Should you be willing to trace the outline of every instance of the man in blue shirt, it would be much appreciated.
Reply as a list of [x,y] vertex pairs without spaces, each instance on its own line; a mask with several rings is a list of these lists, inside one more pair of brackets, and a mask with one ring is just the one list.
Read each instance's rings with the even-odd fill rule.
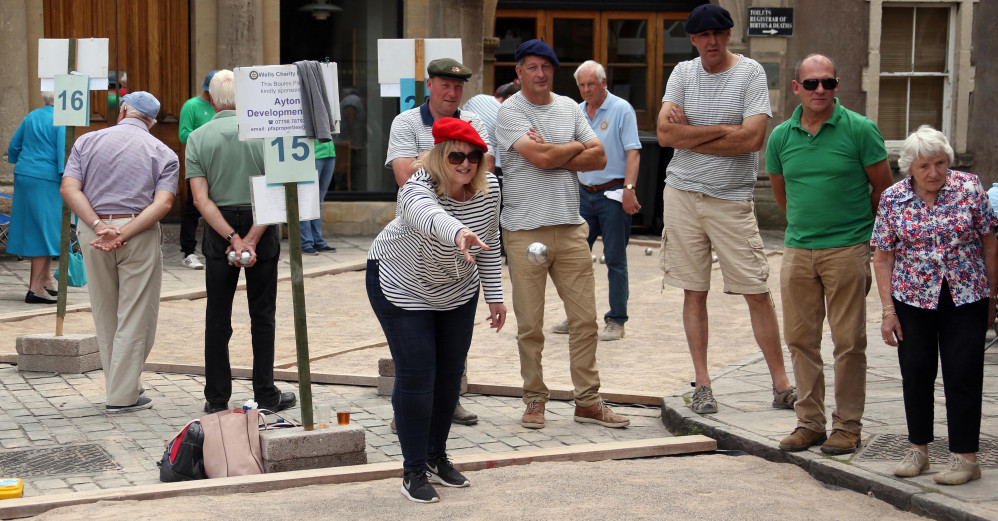
[[[579,172],[580,192],[580,215],[587,221],[589,228],[588,242],[591,250],[597,236],[602,234],[605,260],[608,270],[610,310],[604,315],[605,326],[599,337],[600,341],[620,340],[624,335],[624,324],[627,320],[627,302],[629,294],[626,249],[630,236],[631,216],[642,208],[637,200],[635,186],[638,176],[641,146],[638,135],[635,111],[628,102],[608,92],[604,67],[597,62],[590,60],[580,65],[574,74],[583,101],[580,106],[593,130],[602,142],[607,160],[604,170]],[[554,333],[569,333],[566,319],[552,328]]]

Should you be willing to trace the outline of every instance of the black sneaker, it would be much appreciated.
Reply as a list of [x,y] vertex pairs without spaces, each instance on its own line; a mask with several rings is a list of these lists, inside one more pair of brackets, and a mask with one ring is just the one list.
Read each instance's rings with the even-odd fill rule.
[[457,471],[445,455],[437,458],[430,459],[427,464],[430,482],[441,484],[448,487],[461,488],[470,486],[470,481]]
[[219,402],[215,403],[211,402],[206,402],[204,408],[205,413],[211,414],[223,411],[229,408],[227,402]]
[[135,411],[152,408],[152,399],[144,397],[139,397],[134,405],[122,406],[105,405],[105,409],[107,413],[118,413]]
[[259,402],[259,408],[269,410],[273,412],[278,412],[293,407],[297,404],[297,400],[296,395],[292,392],[279,392],[276,402],[267,403]]
[[428,482],[427,478],[428,474],[424,469],[419,470],[405,471],[401,491],[406,498],[414,502],[423,503],[439,502],[439,497],[434,488]]

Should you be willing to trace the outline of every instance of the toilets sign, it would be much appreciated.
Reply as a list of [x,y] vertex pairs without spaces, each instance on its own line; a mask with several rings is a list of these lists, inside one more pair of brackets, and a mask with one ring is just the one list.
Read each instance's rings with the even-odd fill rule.
[[793,35],[793,8],[775,8],[749,7],[749,17],[748,36],[779,36],[788,37]]

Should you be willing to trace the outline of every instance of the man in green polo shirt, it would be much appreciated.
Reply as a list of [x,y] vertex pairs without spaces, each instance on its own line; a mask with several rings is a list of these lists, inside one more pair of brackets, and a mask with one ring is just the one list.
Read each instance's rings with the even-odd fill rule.
[[[212,79],[208,90],[216,112],[212,119],[190,134],[186,150],[186,177],[190,182],[194,203],[207,223],[202,246],[206,268],[205,371],[205,412],[212,413],[228,409],[232,390],[229,356],[229,341],[232,335],[231,318],[232,306],[241,268],[245,270],[246,290],[251,326],[251,339],[237,339],[242,346],[251,340],[253,356],[252,374],[254,398],[260,408],[276,412],[296,405],[295,393],[279,391],[274,384],[274,358],[277,269],[280,253],[280,239],[276,225],[254,225],[251,203],[250,177],[264,175],[263,140],[239,141],[235,108],[235,88],[232,70],[219,70]],[[229,262],[226,257],[230,251],[249,254],[248,263]]]
[[[838,84],[834,63],[824,55],[812,54],[799,61],[791,88],[801,101],[790,119],[776,127],[769,138],[765,161],[777,202],[786,213],[788,222],[781,276],[781,291],[784,320],[784,335],[791,354],[798,395],[795,408],[798,417],[797,428],[779,444],[782,450],[800,451],[822,442],[821,451],[830,454],[852,453],[859,447],[865,399],[866,367],[866,296],[872,283],[869,242],[881,193],[892,181],[882,134],[873,121],[841,106],[836,96]],[[832,414],[832,433],[826,437],[823,362],[821,356],[822,328],[826,312],[833,339],[835,410]]]
[[[186,144],[190,133],[212,119],[215,113],[214,108],[211,103],[208,90],[211,79],[217,71],[213,70],[208,73],[201,85],[201,92],[184,103],[181,109],[179,117],[179,140],[181,144]],[[201,216],[192,200],[189,180],[187,186],[187,196],[184,200],[183,204],[181,225],[179,238],[182,252],[182,265],[188,268],[199,270],[205,268],[195,253],[197,242],[196,233],[199,219]]]

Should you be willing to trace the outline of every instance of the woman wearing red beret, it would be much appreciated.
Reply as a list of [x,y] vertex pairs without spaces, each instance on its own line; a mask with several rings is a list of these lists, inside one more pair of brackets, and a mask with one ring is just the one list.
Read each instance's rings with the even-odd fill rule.
[[489,308],[491,327],[500,331],[507,315],[502,296],[499,227],[500,192],[497,179],[486,171],[483,155],[488,148],[471,124],[456,118],[442,118],[433,124],[434,147],[421,161],[420,168],[398,192],[396,218],[377,236],[369,252],[366,279],[369,301],[383,328],[395,366],[395,382],[392,399],[396,424],[404,460],[404,476],[401,491],[411,501],[429,503],[440,499],[430,482],[450,487],[467,487],[471,483],[453,467],[446,456],[446,443],[471,340],[480,286]]

